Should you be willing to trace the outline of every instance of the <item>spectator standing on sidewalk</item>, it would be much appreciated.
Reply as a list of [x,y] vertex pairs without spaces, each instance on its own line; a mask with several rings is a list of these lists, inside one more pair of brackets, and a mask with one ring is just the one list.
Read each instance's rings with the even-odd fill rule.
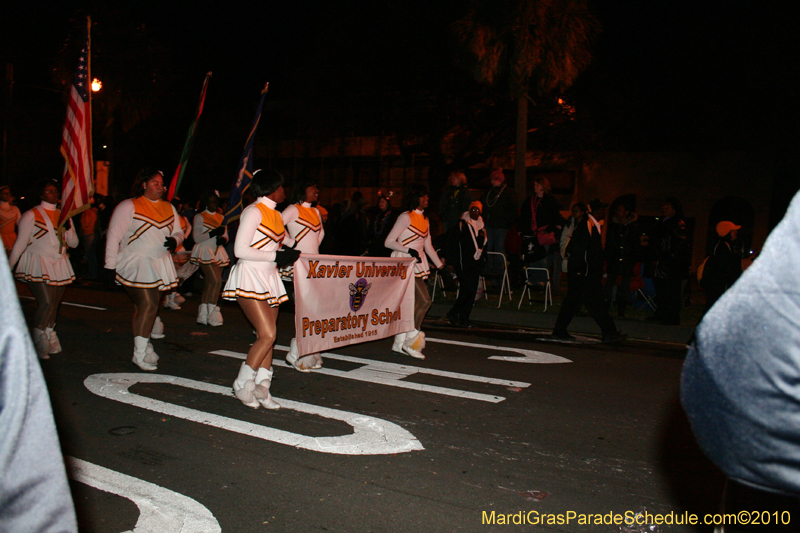
[[[491,173],[490,177],[491,187],[481,196],[482,210],[482,217],[484,221],[487,239],[486,252],[492,252],[501,253],[507,256],[505,245],[506,238],[509,230],[514,224],[517,218],[518,205],[515,190],[508,186],[502,168],[498,168]],[[502,279],[505,265],[502,264],[503,259],[496,256],[488,255],[485,274],[494,280]]]
[[472,201],[472,197],[467,185],[467,179],[464,173],[460,171],[453,171],[448,179],[448,184],[441,198],[439,208],[439,213],[442,219],[443,227],[443,233],[445,234],[454,226],[458,223],[464,213],[467,212]]
[[640,236],[637,222],[638,217],[625,202],[618,204],[609,224],[606,243],[606,267],[607,277],[605,287],[606,299],[610,307],[614,288],[620,278],[616,296],[618,318],[624,317],[630,294],[630,286],[636,257],[639,247]]
[[724,292],[735,283],[742,274],[741,255],[736,245],[738,231],[741,227],[729,221],[720,221],[715,228],[720,239],[706,262],[701,283],[706,292],[706,304],[704,313],[707,313]]
[[686,228],[681,205],[675,197],[668,197],[662,207],[662,219],[655,236],[654,243],[648,273],[653,278],[657,307],[655,315],[646,320],[671,325],[679,325],[683,301],[682,296],[682,282],[686,277],[688,272],[689,256],[686,241]]
[[[560,208],[558,203],[551,193],[552,189],[549,181],[545,178],[537,178],[534,183],[534,193],[523,201],[519,213],[519,231],[523,238],[523,245],[545,248],[542,256],[545,260],[553,282],[553,293],[559,293],[561,270],[559,240],[565,220],[560,213]],[[534,253],[532,257],[538,257],[539,254]]]
[[601,329],[603,342],[608,343],[619,342],[625,340],[625,335],[619,333],[613,321],[608,314],[607,306],[603,297],[602,277],[604,272],[603,265],[603,256],[602,233],[599,221],[604,218],[607,204],[596,198],[589,203],[589,211],[584,219],[577,221],[566,251],[568,259],[568,292],[563,301],[552,335],[555,340],[573,340],[572,336],[567,332],[567,328],[582,304],[585,304],[590,314]]

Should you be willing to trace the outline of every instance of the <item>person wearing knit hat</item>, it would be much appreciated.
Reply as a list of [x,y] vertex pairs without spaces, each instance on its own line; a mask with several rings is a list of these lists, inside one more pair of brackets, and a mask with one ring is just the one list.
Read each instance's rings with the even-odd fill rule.
[[701,284],[706,293],[706,305],[703,313],[708,312],[715,303],[736,281],[742,273],[741,260],[741,255],[736,244],[741,226],[727,220],[719,222],[716,226],[716,232],[720,238],[705,263]]

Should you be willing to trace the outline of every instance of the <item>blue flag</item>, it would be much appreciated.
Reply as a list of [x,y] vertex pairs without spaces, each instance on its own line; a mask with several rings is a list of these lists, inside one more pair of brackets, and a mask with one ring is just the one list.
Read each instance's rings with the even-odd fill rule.
[[269,83],[267,83],[262,91],[257,111],[248,136],[243,154],[238,166],[237,176],[234,182],[228,201],[222,225],[225,226],[239,218],[243,210],[242,201],[243,194],[249,186],[252,179],[253,171],[253,157],[255,133],[261,116],[264,99],[268,89]]

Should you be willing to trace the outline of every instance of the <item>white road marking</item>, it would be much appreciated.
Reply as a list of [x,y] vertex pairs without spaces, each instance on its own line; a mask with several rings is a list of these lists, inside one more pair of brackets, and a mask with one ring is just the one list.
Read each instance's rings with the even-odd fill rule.
[[489,350],[512,352],[522,354],[522,356],[491,356],[487,359],[512,362],[538,364],[571,363],[572,361],[566,358],[545,352],[525,349],[466,342],[426,337],[427,342],[439,343],[477,348]]
[[[425,449],[414,435],[397,425],[382,419],[340,410],[332,409],[284,399],[275,398],[284,408],[345,422],[353,428],[353,434],[328,437],[311,437],[183,407],[131,393],[128,388],[137,383],[157,383],[170,384],[226,396],[233,398],[232,388],[166,375],[121,373],[117,374],[97,374],[89,376],[84,382],[87,389],[100,396],[163,414],[278,443],[318,452],[353,455],[373,455],[401,453]],[[264,420],[268,421],[267,413]]]
[[[326,352],[320,355],[326,358],[362,364],[366,366],[348,371],[337,370],[324,367],[313,372],[354,380],[362,381],[456,397],[494,403],[498,403],[506,399],[504,396],[484,394],[449,388],[402,381],[401,380],[414,374],[427,374],[465,381],[469,381],[509,387],[526,388],[531,383],[457,373],[407,365],[371,360]],[[217,350],[209,353],[244,360],[247,354],[225,350]],[[273,359],[273,366],[289,367],[284,361]],[[288,351],[290,347],[281,345],[274,345],[275,350]]]
[[[105,308],[82,304],[61,301],[61,305],[64,305],[84,308],[103,311],[108,310]],[[26,296],[22,295],[24,296],[19,296],[20,299],[24,299],[35,300],[35,298],[31,296]]]
[[135,502],[141,514],[135,526],[131,533],[157,532],[162,533],[213,533],[222,532],[219,523],[207,508],[191,498],[156,485],[67,455],[66,459],[69,476],[74,480],[99,490],[120,496]]

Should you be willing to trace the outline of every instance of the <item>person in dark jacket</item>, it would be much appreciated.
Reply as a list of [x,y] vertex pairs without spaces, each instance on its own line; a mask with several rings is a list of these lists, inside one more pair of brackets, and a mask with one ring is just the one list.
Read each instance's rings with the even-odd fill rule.
[[370,223],[368,235],[368,250],[367,255],[373,257],[389,257],[392,251],[384,246],[385,240],[394,225],[398,214],[392,209],[391,198],[394,192],[390,191],[385,194],[379,191],[378,195],[379,197],[377,209]]
[[567,327],[578,311],[581,305],[585,304],[590,314],[601,329],[603,342],[608,343],[622,342],[626,336],[618,332],[613,321],[609,316],[603,295],[602,278],[604,272],[603,265],[603,257],[602,232],[598,219],[602,220],[607,204],[596,198],[588,204],[589,210],[585,218],[576,221],[575,228],[566,249],[568,264],[568,292],[562,304],[552,335],[556,340],[572,340],[573,338],[567,331]]
[[451,310],[447,313],[447,317],[452,325],[464,327],[472,327],[469,317],[473,307],[479,283],[480,274],[485,262],[485,249],[487,242],[487,236],[481,216],[482,206],[481,202],[477,201],[471,203],[469,211],[465,212],[458,224],[451,229],[446,238],[447,263],[454,267],[459,283],[459,290],[458,297]]
[[715,228],[720,239],[706,262],[701,283],[706,292],[706,299],[705,314],[709,310],[725,291],[735,283],[742,273],[741,256],[735,248],[735,242],[738,236],[738,231],[741,227],[729,221],[720,221]]
[[689,257],[685,222],[683,218],[682,209],[677,199],[669,197],[662,206],[662,213],[663,217],[655,235],[651,261],[649,271],[652,277],[656,294],[657,309],[654,316],[647,319],[649,321],[658,322],[670,325],[679,325],[682,305],[682,282],[688,275]]
[[[498,252],[508,256],[506,252],[505,243],[509,229],[513,226],[517,218],[518,206],[515,191],[507,185],[505,176],[502,169],[497,169],[492,172],[490,177],[491,187],[481,196],[482,210],[482,217],[484,221],[487,237],[487,252]],[[494,256],[488,256],[486,268],[486,275],[497,278],[501,278],[504,272],[504,266],[501,258]]]
[[[694,434],[702,450],[729,478],[725,502],[725,513],[757,509],[761,511],[797,511],[800,494],[800,426],[797,422],[800,391],[800,289],[800,194],[796,194],[784,218],[770,234],[758,258],[720,298],[704,317],[697,329],[696,340],[688,350],[681,378],[681,400]],[[730,500],[734,493],[745,496],[735,508]],[[789,531],[796,526],[787,526],[784,530]]]
[[[616,208],[615,215],[610,221],[607,234],[605,252],[607,277],[605,287],[606,301],[611,305],[613,289],[617,287],[616,301],[618,317],[624,317],[630,294],[630,286],[636,257],[639,247],[640,236],[637,222],[638,216],[624,203],[619,203]],[[620,284],[616,285],[619,278]]]
[[443,233],[447,233],[450,229],[458,223],[464,213],[468,211],[472,198],[471,194],[467,185],[467,179],[463,172],[459,171],[455,171],[448,177],[448,184],[441,198],[439,208],[439,213],[442,219],[443,227]]

